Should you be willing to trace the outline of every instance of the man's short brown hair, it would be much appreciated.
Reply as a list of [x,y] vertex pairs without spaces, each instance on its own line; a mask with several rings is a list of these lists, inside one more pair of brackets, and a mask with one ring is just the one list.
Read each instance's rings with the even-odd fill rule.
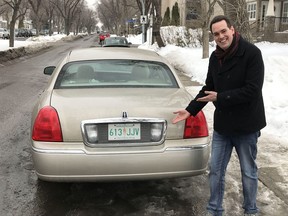
[[223,20],[225,20],[227,24],[227,27],[230,28],[231,28],[232,24],[228,17],[227,17],[223,15],[220,15],[216,16],[211,20],[210,25],[210,30],[213,35],[212,29],[212,25]]

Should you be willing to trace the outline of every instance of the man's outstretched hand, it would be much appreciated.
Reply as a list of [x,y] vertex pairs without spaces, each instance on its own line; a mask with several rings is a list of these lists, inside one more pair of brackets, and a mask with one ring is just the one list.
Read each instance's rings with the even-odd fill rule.
[[172,113],[177,114],[177,115],[172,121],[173,124],[175,124],[180,121],[187,119],[190,115],[190,113],[186,110],[180,110]]

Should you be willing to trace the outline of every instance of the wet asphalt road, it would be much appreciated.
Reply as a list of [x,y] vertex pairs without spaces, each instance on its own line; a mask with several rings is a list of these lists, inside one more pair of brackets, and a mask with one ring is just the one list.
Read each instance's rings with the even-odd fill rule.
[[30,120],[32,108],[50,78],[42,73],[44,66],[57,64],[58,60],[73,48],[88,47],[96,43],[95,35],[70,42],[61,42],[49,49],[28,57],[23,57],[0,65],[0,140],[0,194],[0,216],[59,216],[120,216],[124,215],[131,216],[187,216],[199,216],[204,211],[208,196],[207,174],[195,177],[178,179],[139,182],[93,183],[52,183],[39,181],[36,176],[31,158],[30,143]]

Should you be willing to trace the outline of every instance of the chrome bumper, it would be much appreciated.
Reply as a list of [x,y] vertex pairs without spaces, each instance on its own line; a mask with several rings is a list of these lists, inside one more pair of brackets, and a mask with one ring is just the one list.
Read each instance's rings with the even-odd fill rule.
[[113,152],[106,153],[102,152],[87,153],[84,149],[43,149],[32,147],[32,155],[37,175],[40,179],[48,181],[108,181],[131,180],[137,180],[156,179],[193,176],[202,174],[206,171],[210,154],[210,143],[205,144],[177,146],[166,147],[160,151],[150,151]]

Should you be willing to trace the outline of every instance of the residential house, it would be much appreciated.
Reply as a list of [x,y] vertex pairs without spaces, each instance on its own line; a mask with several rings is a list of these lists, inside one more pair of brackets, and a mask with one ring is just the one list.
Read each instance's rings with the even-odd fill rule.
[[288,0],[246,0],[247,4],[247,9],[249,16],[249,21],[251,26],[257,28],[257,31],[263,31],[265,27],[265,23],[268,7],[269,1],[273,1],[272,2],[274,6],[274,12],[275,20],[274,31],[278,32],[282,32],[283,31],[288,30]]
[[[168,6],[172,15],[172,9],[176,2],[178,3],[180,18],[180,25],[185,26],[192,28],[198,28],[202,25],[199,21],[199,15],[201,14],[201,10],[200,5],[201,5],[200,0],[162,0],[161,7],[161,15],[163,18]],[[223,14],[223,11],[218,4],[216,4],[214,10],[214,15]]]
[[2,28],[6,28],[7,30],[7,25],[8,27],[7,23],[7,22],[8,21],[4,20],[2,16],[0,16],[0,27]]
[[[255,32],[263,32],[264,30],[269,1],[273,1],[272,2],[274,6],[275,20],[274,31],[278,31],[282,32],[283,31],[288,30],[288,0],[246,0],[247,4],[247,11],[249,16],[249,20],[251,28]],[[178,3],[180,18],[180,25],[187,26],[187,27],[196,28],[200,27],[199,18],[199,13],[201,15],[200,0],[163,0],[161,7],[161,14],[163,18],[165,13],[168,6],[171,12],[174,5],[177,1]],[[223,14],[223,11],[217,3],[214,9],[214,15]]]
[[163,0],[165,1],[161,1],[161,16],[164,17],[164,14],[169,6],[170,14],[172,14],[172,9],[176,2],[178,3],[180,19],[180,24],[181,26],[185,26],[186,20],[186,1],[188,0]]

